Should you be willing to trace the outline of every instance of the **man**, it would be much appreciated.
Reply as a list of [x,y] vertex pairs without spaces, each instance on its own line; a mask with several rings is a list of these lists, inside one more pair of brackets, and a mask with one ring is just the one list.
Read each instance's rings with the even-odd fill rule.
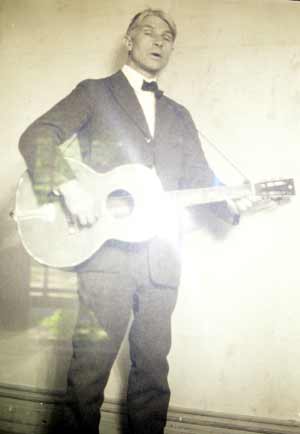
[[[162,11],[148,9],[136,15],[131,21],[124,40],[128,53],[128,61],[122,70],[104,79],[83,81],[71,93],[27,129],[20,140],[20,149],[25,159],[40,201],[45,201],[52,192],[62,195],[68,209],[82,226],[91,225],[99,218],[95,204],[88,192],[83,190],[61,153],[59,145],[76,133],[79,141],[83,161],[97,171],[104,172],[126,163],[139,163],[155,169],[165,190],[215,185],[216,179],[204,156],[192,118],[185,108],[163,95],[156,85],[158,75],[168,63],[176,36],[176,27],[172,19]],[[127,403],[130,432],[160,434],[164,432],[170,393],[167,379],[168,371],[167,357],[171,344],[171,316],[175,306],[180,276],[180,237],[175,232],[172,237],[157,236],[148,242],[130,244],[114,240],[108,242],[89,260],[77,267],[80,284],[79,293],[79,314],[73,341],[73,355],[69,371],[65,411],[64,432],[97,434],[104,391],[114,361],[127,328],[132,310],[133,316],[129,335],[131,366],[128,383]],[[223,217],[232,221],[237,217],[224,202],[213,208]]]

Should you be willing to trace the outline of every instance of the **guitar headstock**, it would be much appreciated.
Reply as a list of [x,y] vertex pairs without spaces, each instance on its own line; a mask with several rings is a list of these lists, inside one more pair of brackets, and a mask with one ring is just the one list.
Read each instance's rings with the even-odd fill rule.
[[290,178],[291,179],[279,179],[266,181],[258,183],[254,185],[254,189],[255,195],[259,196],[263,199],[269,199],[278,200],[292,196],[296,194],[295,189],[294,180]]

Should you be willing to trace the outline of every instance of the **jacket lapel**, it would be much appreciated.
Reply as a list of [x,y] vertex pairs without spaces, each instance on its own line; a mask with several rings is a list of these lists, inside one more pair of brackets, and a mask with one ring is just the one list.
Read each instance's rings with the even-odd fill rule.
[[142,132],[146,138],[151,136],[144,113],[137,98],[133,89],[130,85],[128,81],[122,71],[118,71],[117,73],[110,77],[110,86],[112,93],[114,97],[118,103],[128,115],[131,119]]
[[162,97],[156,100],[156,112],[155,127],[155,131],[154,138],[159,141],[159,137],[163,138],[167,137],[167,132],[170,131],[171,125],[171,121],[172,117],[170,115],[170,108],[167,100],[163,95]]

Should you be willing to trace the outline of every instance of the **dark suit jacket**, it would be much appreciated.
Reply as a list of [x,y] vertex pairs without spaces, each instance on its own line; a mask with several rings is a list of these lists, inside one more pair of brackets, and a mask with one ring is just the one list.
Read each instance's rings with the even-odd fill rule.
[[[215,185],[216,179],[204,156],[195,126],[189,113],[183,106],[165,96],[157,100],[155,136],[151,137],[145,117],[134,92],[123,73],[120,71],[104,79],[83,81],[65,98],[32,124],[23,134],[20,140],[20,148],[32,177],[34,186],[41,201],[46,200],[50,191],[58,185],[74,176],[58,146],[76,133],[78,137],[83,161],[97,171],[103,172],[125,163],[140,163],[155,168],[165,190],[193,187],[202,187]],[[154,281],[163,285],[177,286],[179,282],[180,266],[179,249],[172,247],[165,241],[156,238],[149,242],[149,262],[151,274]],[[122,267],[123,259],[126,254],[126,246],[117,242],[108,242],[91,259],[77,269],[81,271],[88,270],[104,270],[117,271]],[[232,218],[224,205],[222,211],[225,217]]]

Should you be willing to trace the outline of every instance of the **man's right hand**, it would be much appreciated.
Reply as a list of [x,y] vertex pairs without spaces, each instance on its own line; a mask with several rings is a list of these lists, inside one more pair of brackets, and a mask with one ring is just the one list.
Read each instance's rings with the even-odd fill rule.
[[70,213],[73,219],[78,221],[81,226],[91,226],[98,220],[99,216],[95,201],[91,194],[84,189],[76,179],[65,182],[58,187],[58,192],[63,196],[67,209]]

